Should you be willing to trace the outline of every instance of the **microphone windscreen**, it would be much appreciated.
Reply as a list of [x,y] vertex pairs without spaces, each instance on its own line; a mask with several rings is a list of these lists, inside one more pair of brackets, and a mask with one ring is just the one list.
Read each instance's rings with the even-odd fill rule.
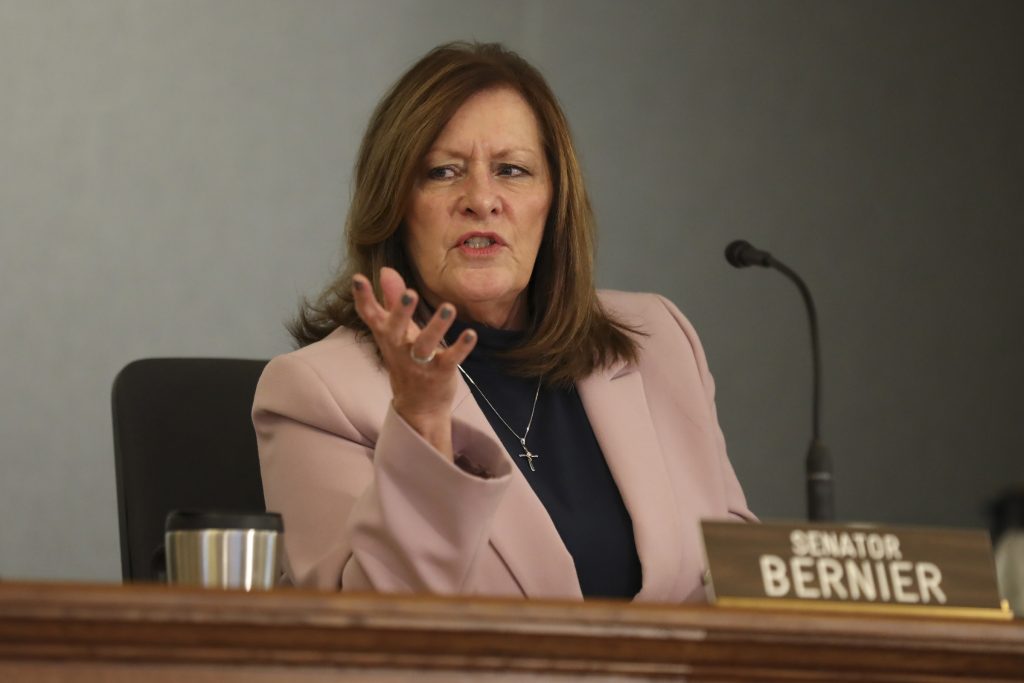
[[733,266],[737,268],[746,267],[752,265],[752,261],[743,257],[753,248],[746,240],[734,240],[725,248],[725,256],[727,261]]

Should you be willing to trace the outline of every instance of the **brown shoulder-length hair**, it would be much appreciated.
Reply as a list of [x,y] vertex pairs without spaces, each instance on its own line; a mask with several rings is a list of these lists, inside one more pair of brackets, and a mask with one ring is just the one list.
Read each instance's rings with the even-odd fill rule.
[[593,283],[594,220],[566,118],[546,81],[531,64],[499,44],[453,42],[436,47],[411,67],[387,93],[374,112],[364,136],[355,170],[355,186],[346,226],[346,260],[335,278],[314,301],[304,301],[297,317],[288,326],[299,346],[320,340],[341,325],[365,336],[370,332],[357,314],[351,292],[353,274],[360,273],[370,278],[379,294],[379,270],[386,265],[397,270],[410,285],[420,280],[405,250],[404,216],[426,153],[457,109],[473,94],[495,87],[511,87],[525,99],[538,119],[553,185],[552,204],[527,294],[528,319],[524,344],[503,354],[514,374],[544,377],[547,384],[565,386],[616,360],[636,361],[638,344],[630,334],[634,329],[608,315],[600,306]]

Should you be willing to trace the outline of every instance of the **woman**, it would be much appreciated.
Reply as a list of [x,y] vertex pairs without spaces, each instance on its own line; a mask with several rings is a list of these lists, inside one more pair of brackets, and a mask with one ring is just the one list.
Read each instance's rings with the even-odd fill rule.
[[286,567],[291,582],[320,588],[570,598],[597,596],[676,602],[703,597],[698,519],[710,517],[753,519],[727,457],[714,409],[712,381],[696,333],[671,302],[654,295],[595,291],[592,280],[593,220],[564,114],[538,71],[499,45],[455,44],[437,47],[411,68],[387,94],[372,117],[361,148],[347,230],[347,265],[316,302],[305,306],[291,331],[303,348],[272,360],[259,383],[253,411],[268,507],[284,514]]

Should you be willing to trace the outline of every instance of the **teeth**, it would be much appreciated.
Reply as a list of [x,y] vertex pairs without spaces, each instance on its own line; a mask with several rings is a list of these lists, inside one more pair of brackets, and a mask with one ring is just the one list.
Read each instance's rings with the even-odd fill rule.
[[495,240],[481,236],[475,236],[468,239],[463,243],[470,248],[485,248],[495,243]]

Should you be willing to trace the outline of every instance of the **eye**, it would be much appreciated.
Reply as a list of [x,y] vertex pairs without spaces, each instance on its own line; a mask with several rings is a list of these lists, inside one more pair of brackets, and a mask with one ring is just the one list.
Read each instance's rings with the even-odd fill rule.
[[428,178],[434,180],[446,180],[456,178],[456,170],[453,166],[447,165],[449,166],[441,166],[432,168],[428,170],[427,175]]
[[509,177],[518,177],[528,175],[528,171],[522,167],[514,164],[500,164],[498,170],[498,175]]

